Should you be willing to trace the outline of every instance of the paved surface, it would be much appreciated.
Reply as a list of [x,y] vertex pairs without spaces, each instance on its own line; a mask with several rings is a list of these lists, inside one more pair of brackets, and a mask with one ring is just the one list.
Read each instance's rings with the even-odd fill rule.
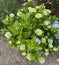
[[[4,37],[0,35],[0,65],[40,65],[42,64],[38,63],[30,62],[22,57],[20,52],[18,51],[20,50],[12,49],[9,47],[7,42],[5,38]],[[59,65],[59,62],[55,61],[57,60],[58,57],[59,59],[59,54],[58,52],[56,56],[50,56],[46,59],[46,63],[42,65],[58,65]]]

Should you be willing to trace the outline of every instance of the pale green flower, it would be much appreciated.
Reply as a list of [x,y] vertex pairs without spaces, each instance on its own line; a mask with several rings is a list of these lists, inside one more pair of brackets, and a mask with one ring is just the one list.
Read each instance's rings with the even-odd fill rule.
[[46,49],[45,48],[45,52],[48,52],[50,50]]
[[43,43],[47,42],[46,41],[46,38],[42,38],[41,41]]
[[51,43],[49,43],[49,48],[53,48],[53,44]]
[[42,14],[38,13],[36,13],[35,18],[42,18]]
[[40,35],[42,35],[42,33],[43,33],[41,29],[37,29],[33,32],[37,33],[35,34],[39,36]]
[[26,52],[22,52],[22,55],[25,56],[26,56]]
[[12,44],[12,41],[11,40],[7,43]]
[[47,9],[46,8],[47,13],[51,13],[51,10]]
[[19,10],[17,13],[17,16],[20,16],[21,12]]
[[47,10],[43,10],[43,15],[47,15],[49,14],[45,11]]
[[50,29],[50,28],[53,26],[49,25],[46,27]]
[[28,7],[29,12],[31,13],[35,13],[36,11],[36,9],[31,7]]
[[6,32],[5,37],[9,39],[12,35],[10,32]]
[[24,7],[26,4],[27,3],[23,3]]
[[42,56],[40,59],[39,57],[39,62],[42,64],[46,63],[45,62],[45,60]]
[[36,6],[36,9],[39,9],[40,6]]
[[26,46],[25,48],[25,44],[21,44],[20,46],[20,50],[25,50]]
[[48,22],[46,21],[44,21],[44,25],[48,25]]
[[47,56],[49,55],[49,52],[45,52],[44,55]]
[[51,13],[51,11],[47,9],[44,9],[43,12],[44,15],[47,15]]
[[20,44],[22,42],[18,41],[17,40],[16,44]]
[[31,61],[31,53],[27,53],[26,58]]
[[49,36],[45,36],[46,40],[48,37]]
[[54,47],[53,50],[54,51],[58,51],[58,48]]
[[28,2],[32,1],[33,0],[28,0]]
[[10,15],[10,17],[14,17],[15,16],[12,12]]
[[22,11],[23,11],[23,9],[19,9]]

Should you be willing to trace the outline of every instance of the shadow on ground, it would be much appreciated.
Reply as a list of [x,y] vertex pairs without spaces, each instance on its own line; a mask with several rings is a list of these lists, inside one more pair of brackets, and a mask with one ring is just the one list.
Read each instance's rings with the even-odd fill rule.
[[[38,63],[30,62],[22,57],[20,52],[19,51],[15,49],[11,49],[8,45],[8,44],[3,36],[0,35],[0,65],[40,65],[42,64]],[[42,65],[58,65],[59,65],[59,62],[55,61],[57,60],[58,57],[59,59],[59,54],[58,52],[56,56],[50,56],[47,58],[46,59],[46,63]]]

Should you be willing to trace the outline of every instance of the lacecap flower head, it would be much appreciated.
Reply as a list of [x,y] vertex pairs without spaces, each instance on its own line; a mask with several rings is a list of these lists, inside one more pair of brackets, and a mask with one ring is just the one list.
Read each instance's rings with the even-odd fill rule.
[[39,36],[43,34],[41,33],[43,33],[41,29],[37,29],[33,32],[35,32],[35,34]]
[[36,13],[35,18],[42,18],[42,14],[38,13]]
[[35,13],[36,11],[36,9],[31,7],[28,7],[29,12],[31,13]]
[[10,32],[6,32],[5,37],[9,39],[12,35]]

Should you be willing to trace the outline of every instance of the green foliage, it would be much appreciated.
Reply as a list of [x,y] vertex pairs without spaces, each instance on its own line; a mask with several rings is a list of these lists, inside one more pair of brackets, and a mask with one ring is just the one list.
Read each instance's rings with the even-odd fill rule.
[[2,23],[6,26],[2,29],[1,30],[5,35],[5,36],[9,41],[9,43],[10,47],[20,49],[22,51],[22,55],[28,59],[29,60],[33,60],[37,62],[38,61],[40,61],[42,64],[44,61],[44,57],[49,55],[49,53],[52,53],[58,51],[59,42],[58,41],[55,37],[56,33],[57,35],[58,33],[57,34],[58,26],[54,26],[54,24],[52,24],[57,22],[55,21],[59,19],[55,17],[57,16],[53,16],[49,15],[51,14],[51,11],[50,10],[45,8],[44,4],[42,4],[39,6],[34,5],[31,1],[30,2],[26,2],[20,10],[18,10],[17,15],[14,15],[12,12],[11,14],[6,16],[5,19],[2,20]]
[[10,14],[12,11],[12,13],[16,13],[17,9],[17,7],[18,3],[17,5],[18,1],[16,0],[0,0],[0,27],[4,25],[1,23],[2,19],[4,19],[6,15],[6,14]]
[[59,12],[59,0],[51,0],[52,6],[51,5],[52,11],[52,12],[56,12],[54,11]]
[[[36,51],[42,50],[42,47],[37,44],[35,40],[35,37],[34,39],[28,40],[26,40],[26,43],[28,52],[33,51],[31,50]],[[30,42],[30,43],[29,44],[29,42]]]

